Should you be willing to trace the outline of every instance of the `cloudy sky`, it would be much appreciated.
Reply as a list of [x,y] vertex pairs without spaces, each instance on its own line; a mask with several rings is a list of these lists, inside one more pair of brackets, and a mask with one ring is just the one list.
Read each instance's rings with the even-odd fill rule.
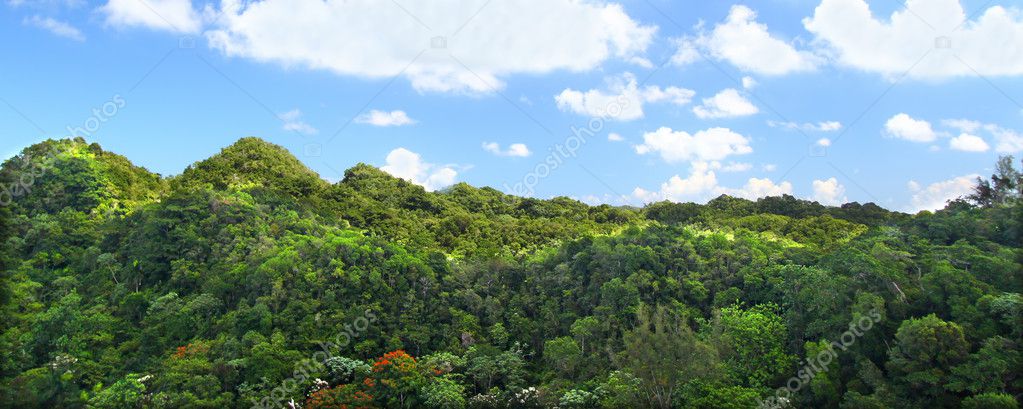
[[243,136],[257,136],[286,147],[327,180],[339,180],[346,168],[363,161],[434,190],[461,181],[534,197],[569,196],[592,203],[641,204],[665,199],[702,202],[723,193],[750,198],[787,193],[831,205],[854,200],[906,211],[940,208],[945,200],[967,192],[976,174],[988,174],[997,156],[1023,152],[1023,6],[1016,0],[765,0],[731,4],[723,1],[437,0],[0,0],[0,34],[5,39],[0,61],[0,152],[6,157],[41,139],[80,135],[163,175],[173,175]]

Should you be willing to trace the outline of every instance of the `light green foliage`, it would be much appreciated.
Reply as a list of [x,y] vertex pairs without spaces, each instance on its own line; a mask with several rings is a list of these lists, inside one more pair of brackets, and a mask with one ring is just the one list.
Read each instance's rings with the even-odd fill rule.
[[643,399],[641,387],[642,381],[631,374],[623,371],[611,371],[603,381],[599,383],[594,392],[597,399],[599,407],[607,409],[626,407],[637,405],[639,400]]
[[424,386],[422,392],[424,396],[423,403],[425,407],[440,409],[461,409],[466,407],[466,400],[464,396],[465,388],[463,385],[449,377],[440,377]]
[[142,406],[145,397],[146,387],[142,381],[147,378],[141,378],[136,374],[128,374],[123,378],[110,386],[101,390],[88,400],[87,405],[88,408],[104,409],[134,409]]
[[777,313],[777,307],[768,304],[746,309],[735,306],[722,309],[716,321],[714,332],[717,336],[717,344],[729,375],[735,381],[743,385],[756,388],[770,385],[780,378],[793,373],[793,365],[796,361],[795,357],[787,353],[784,344],[788,332],[782,319]]
[[1020,406],[1017,400],[1010,395],[1003,393],[987,393],[969,397],[963,400],[962,409],[1018,409]]

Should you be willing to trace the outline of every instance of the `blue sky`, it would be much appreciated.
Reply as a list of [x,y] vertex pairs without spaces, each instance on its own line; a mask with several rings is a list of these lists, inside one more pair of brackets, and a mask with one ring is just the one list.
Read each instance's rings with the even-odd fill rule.
[[[77,134],[160,174],[173,175],[244,136],[257,136],[286,147],[327,180],[338,180],[345,169],[363,161],[433,189],[459,181],[537,197],[568,196],[592,203],[635,204],[664,199],[703,202],[722,193],[751,198],[787,193],[829,204],[872,201],[897,210],[933,209],[968,190],[975,174],[989,174],[996,157],[1023,151],[1023,16],[1018,1],[914,0],[903,3],[875,0],[768,0],[744,3],[692,1],[447,0],[426,2],[407,0],[194,0],[7,0],[0,8],[0,33],[6,39],[0,65],[0,153],[6,157],[39,140]],[[577,138],[572,129],[591,129]]]

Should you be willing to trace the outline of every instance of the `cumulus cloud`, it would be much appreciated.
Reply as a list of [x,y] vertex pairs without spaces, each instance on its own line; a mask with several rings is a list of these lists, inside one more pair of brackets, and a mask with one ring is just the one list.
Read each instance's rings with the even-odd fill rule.
[[648,203],[665,200],[680,202],[685,201],[705,201],[722,194],[754,200],[764,197],[791,194],[792,186],[790,182],[775,183],[769,179],[751,178],[740,188],[730,188],[719,185],[714,171],[715,167],[720,168],[719,164],[698,161],[693,163],[689,175],[684,178],[679,175],[672,176],[655,191],[651,191],[638,187],[633,190],[632,197],[642,203]]
[[509,145],[507,149],[502,149],[499,143],[493,142],[485,142],[482,146],[484,150],[491,153],[499,156],[522,157],[527,157],[531,155],[531,152],[525,144],[521,143],[514,143]]
[[199,33],[202,28],[201,14],[194,9],[190,0],[110,0],[98,9],[105,17],[105,21],[107,25],[120,28],[130,28],[139,27],[176,33]]
[[778,75],[813,70],[822,62],[821,58],[808,51],[800,50],[791,42],[780,39],[770,33],[767,26],[756,21],[757,14],[747,6],[734,5],[725,21],[716,25],[710,33],[702,33],[695,38],[681,40],[672,61],[676,64],[683,65],[696,61],[702,53],[713,58],[726,61],[745,71],[766,75]]
[[380,169],[394,176],[422,186],[429,192],[455,184],[458,173],[453,167],[436,165],[424,162],[419,154],[403,148],[398,148],[391,151],[386,158],[386,165]]
[[[815,35],[815,39],[829,49],[843,65],[892,77],[901,75],[912,67],[908,75],[918,78],[940,78],[981,75],[992,76],[1023,74],[1023,18],[1018,10],[995,6],[987,8],[975,20],[969,20],[960,0],[909,0],[886,19],[874,15],[865,0],[822,0],[812,16],[803,20],[804,27]],[[920,60],[930,50],[935,51]],[[939,46],[949,48],[935,50]]]
[[442,0],[427,2],[404,2],[400,5],[370,0],[222,0],[218,26],[206,33],[211,46],[229,56],[330,71],[337,74],[371,78],[387,78],[402,74],[418,91],[485,93],[504,87],[502,78],[519,73],[541,74],[559,70],[578,72],[594,69],[609,59],[637,61],[652,41],[657,27],[642,25],[630,17],[619,4],[556,0],[524,0],[493,2],[485,0]]
[[381,127],[403,126],[415,124],[417,122],[409,117],[404,111],[400,110],[388,111],[372,110],[355,118],[355,122],[365,124]]
[[989,145],[980,137],[972,134],[963,133],[958,136],[951,139],[948,145],[951,149],[970,152],[984,152],[990,149]]
[[617,133],[608,133],[608,140],[612,142],[620,142],[624,141],[624,137]]
[[689,103],[695,94],[692,90],[672,86],[664,88],[652,85],[640,88],[634,75],[630,73],[626,73],[620,76],[607,78],[607,90],[592,89],[588,91],[580,91],[567,88],[554,98],[561,111],[568,111],[592,117],[608,118],[626,121],[638,119],[644,117],[643,104],[648,103],[666,102],[676,105],[684,105]]
[[705,162],[694,162],[689,176],[683,178],[678,175],[671,177],[667,182],[663,183],[658,191],[648,191],[639,187],[635,188],[632,196],[644,203],[654,202],[663,200],[680,201],[705,199],[705,195],[718,187],[715,172],[709,169],[709,164]]
[[934,141],[937,135],[928,121],[915,119],[904,113],[901,113],[894,116],[887,121],[885,125],[885,134],[890,137],[916,142],[926,143]]
[[715,128],[699,131],[692,135],[683,131],[675,131],[667,127],[662,127],[653,132],[648,132],[643,135],[643,144],[635,146],[636,152],[642,155],[656,153],[665,161],[671,163],[686,161],[714,161],[723,159],[729,156],[748,154],[753,152],[748,138],[727,128]]
[[815,180],[812,182],[813,194],[813,199],[822,204],[830,206],[838,206],[848,201],[845,195],[845,187],[839,183],[835,177],[824,180]]
[[750,178],[744,186],[738,189],[722,188],[718,189],[719,193],[727,194],[731,196],[754,200],[765,197],[778,196],[787,194],[792,195],[792,184],[786,181],[776,185],[772,180],[765,178]]
[[[996,143],[995,150],[1000,153],[1015,153],[1023,151],[1023,135],[1014,130],[1004,128],[996,124],[987,124],[972,120],[964,119],[949,119],[941,122],[944,126],[956,129],[965,134],[969,134],[973,136],[982,131],[987,133]],[[970,137],[960,141],[964,146],[969,145],[977,149],[982,146]],[[987,146],[986,142],[978,136],[976,137]]]
[[907,186],[912,194],[910,207],[906,208],[910,211],[915,212],[925,210],[934,211],[944,208],[948,201],[967,195],[971,193],[978,175],[971,174],[933,183],[924,187],[915,181],[910,181]]
[[743,96],[735,89],[729,88],[722,91],[712,97],[703,99],[702,104],[693,108],[693,112],[700,118],[719,118],[748,116],[758,113],[759,109]]
[[[980,152],[988,151],[991,147],[987,141],[992,139],[994,143],[994,150],[999,153],[1008,154],[1017,153],[1023,151],[1023,136],[1017,131],[994,124],[965,119],[947,119],[940,122],[945,127],[959,131],[960,135],[951,139],[949,144],[950,148],[961,151]],[[988,137],[986,140],[979,134],[986,133]]]
[[997,143],[995,150],[1000,153],[1015,153],[1023,151],[1023,135],[1016,131],[1003,128],[999,126],[991,124],[989,124],[984,127],[996,139]]
[[814,123],[803,123],[776,121],[772,120],[767,122],[768,126],[789,130],[797,130],[817,132],[832,132],[841,130],[843,125],[837,121],[825,121]]
[[23,24],[33,26],[47,31],[57,36],[80,42],[86,41],[86,38],[80,30],[69,24],[49,17],[42,17],[37,15],[23,19]]
[[318,130],[310,125],[301,120],[302,114],[300,110],[296,109],[278,115],[279,119],[284,122],[283,129],[289,131],[296,132],[309,135],[318,133]]

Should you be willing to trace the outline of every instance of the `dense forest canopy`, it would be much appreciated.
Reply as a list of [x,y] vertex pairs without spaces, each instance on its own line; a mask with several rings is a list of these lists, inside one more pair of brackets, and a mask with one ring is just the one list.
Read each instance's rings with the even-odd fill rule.
[[1020,238],[1023,180],[1011,157],[1000,160],[991,179],[979,179],[974,195],[950,202],[944,210],[909,215],[858,202],[832,208],[786,196],[751,201],[723,196],[704,204],[661,202],[638,208],[587,205],[568,198],[531,199],[462,184],[434,193],[367,165],[354,166],[338,183],[326,183],[285,150],[256,138],[245,138],[174,177],[164,178],[83,140],[51,140],[32,146],[3,164],[0,215],[0,407],[177,408],[507,408],[670,408],[1018,408],[1023,394],[1023,255]]

